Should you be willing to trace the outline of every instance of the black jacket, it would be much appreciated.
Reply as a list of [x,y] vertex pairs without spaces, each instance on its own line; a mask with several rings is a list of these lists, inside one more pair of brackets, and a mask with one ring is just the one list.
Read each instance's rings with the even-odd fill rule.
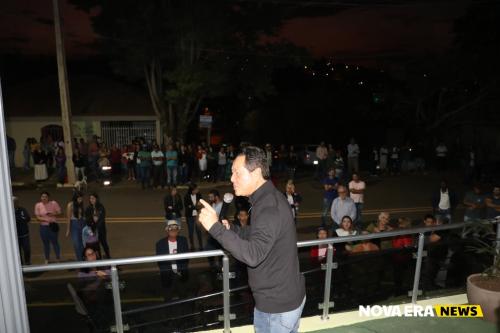
[[85,215],[86,221],[92,220],[93,218],[94,213],[97,213],[98,215],[97,227],[100,232],[101,233],[106,231],[106,223],[105,225],[106,212],[104,206],[100,203],[96,203],[95,207],[91,205],[88,206],[85,211]]
[[[189,193],[187,193],[184,198],[185,217],[188,218],[188,217],[192,217],[193,211],[197,209],[196,207],[197,206],[192,203],[191,196]],[[196,196],[196,202],[198,203],[199,201],[202,197],[200,193],[197,193]]]
[[181,212],[184,209],[181,197],[178,193],[173,198],[172,195],[168,194],[165,196],[164,201],[165,215],[166,219],[172,219],[181,218],[182,215]]
[[252,222],[246,237],[239,231],[239,227],[233,226],[229,231],[220,223],[215,223],[208,232],[227,250],[238,260],[248,265],[248,280],[255,300],[256,308],[262,312],[273,313],[279,313],[291,311],[299,307],[305,296],[305,280],[299,269],[296,230],[295,224],[289,204],[281,192],[277,190],[271,182],[267,181],[250,196],[250,202],[252,206]]
[[15,209],[15,212],[17,233],[17,234],[19,238],[27,236],[29,233],[29,229],[28,222],[30,222],[31,217],[26,209],[21,207],[19,207]]
[[[169,254],[170,252],[168,243],[168,239],[165,237],[161,239],[156,243],[156,255],[162,255]],[[185,253],[189,252],[188,244],[186,238],[182,236],[177,236],[177,253]],[[162,271],[171,271],[173,262],[167,261],[157,262],[161,272]],[[176,262],[178,271],[187,271],[188,267],[188,259],[184,260],[177,260]]]

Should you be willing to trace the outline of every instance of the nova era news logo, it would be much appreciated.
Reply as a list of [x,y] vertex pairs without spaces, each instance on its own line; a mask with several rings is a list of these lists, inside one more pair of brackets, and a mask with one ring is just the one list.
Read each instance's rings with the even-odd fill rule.
[[416,305],[404,305],[400,306],[396,305],[383,305],[363,306],[359,306],[359,310],[358,313],[360,317],[483,317],[483,313],[480,305],[455,305],[430,305],[426,306]]

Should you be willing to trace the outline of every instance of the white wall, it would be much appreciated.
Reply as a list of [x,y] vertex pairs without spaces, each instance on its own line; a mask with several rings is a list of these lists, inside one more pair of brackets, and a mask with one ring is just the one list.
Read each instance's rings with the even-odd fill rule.
[[[60,118],[53,118],[33,118],[33,120],[16,118],[17,119],[10,119],[6,120],[6,130],[8,135],[15,139],[17,146],[15,156],[15,161],[16,167],[22,167],[24,162],[23,153],[24,143],[28,137],[33,137],[39,142],[41,135],[41,130],[44,126],[51,125],[61,125]],[[100,121],[96,120],[88,120],[80,121],[73,121],[73,137],[79,138],[82,137],[87,139],[88,138],[95,134],[100,135]]]

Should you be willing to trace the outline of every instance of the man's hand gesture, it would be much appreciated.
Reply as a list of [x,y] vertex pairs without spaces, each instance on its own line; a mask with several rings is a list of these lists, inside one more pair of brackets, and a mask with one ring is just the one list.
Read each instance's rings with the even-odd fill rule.
[[214,224],[218,222],[218,217],[216,212],[212,206],[204,200],[201,198],[199,202],[204,206],[200,211],[199,220],[203,227],[208,231]]

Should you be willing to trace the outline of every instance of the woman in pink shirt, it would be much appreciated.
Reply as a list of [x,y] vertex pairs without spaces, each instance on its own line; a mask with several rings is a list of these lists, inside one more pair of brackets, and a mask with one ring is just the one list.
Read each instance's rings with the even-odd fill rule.
[[60,247],[58,241],[58,231],[54,231],[49,225],[51,223],[57,223],[56,217],[61,214],[61,208],[57,202],[49,199],[50,196],[48,192],[42,192],[40,201],[35,206],[35,214],[40,224],[40,236],[42,240],[44,250],[45,264],[49,264],[50,252],[50,244],[52,244],[57,260],[60,261]]

